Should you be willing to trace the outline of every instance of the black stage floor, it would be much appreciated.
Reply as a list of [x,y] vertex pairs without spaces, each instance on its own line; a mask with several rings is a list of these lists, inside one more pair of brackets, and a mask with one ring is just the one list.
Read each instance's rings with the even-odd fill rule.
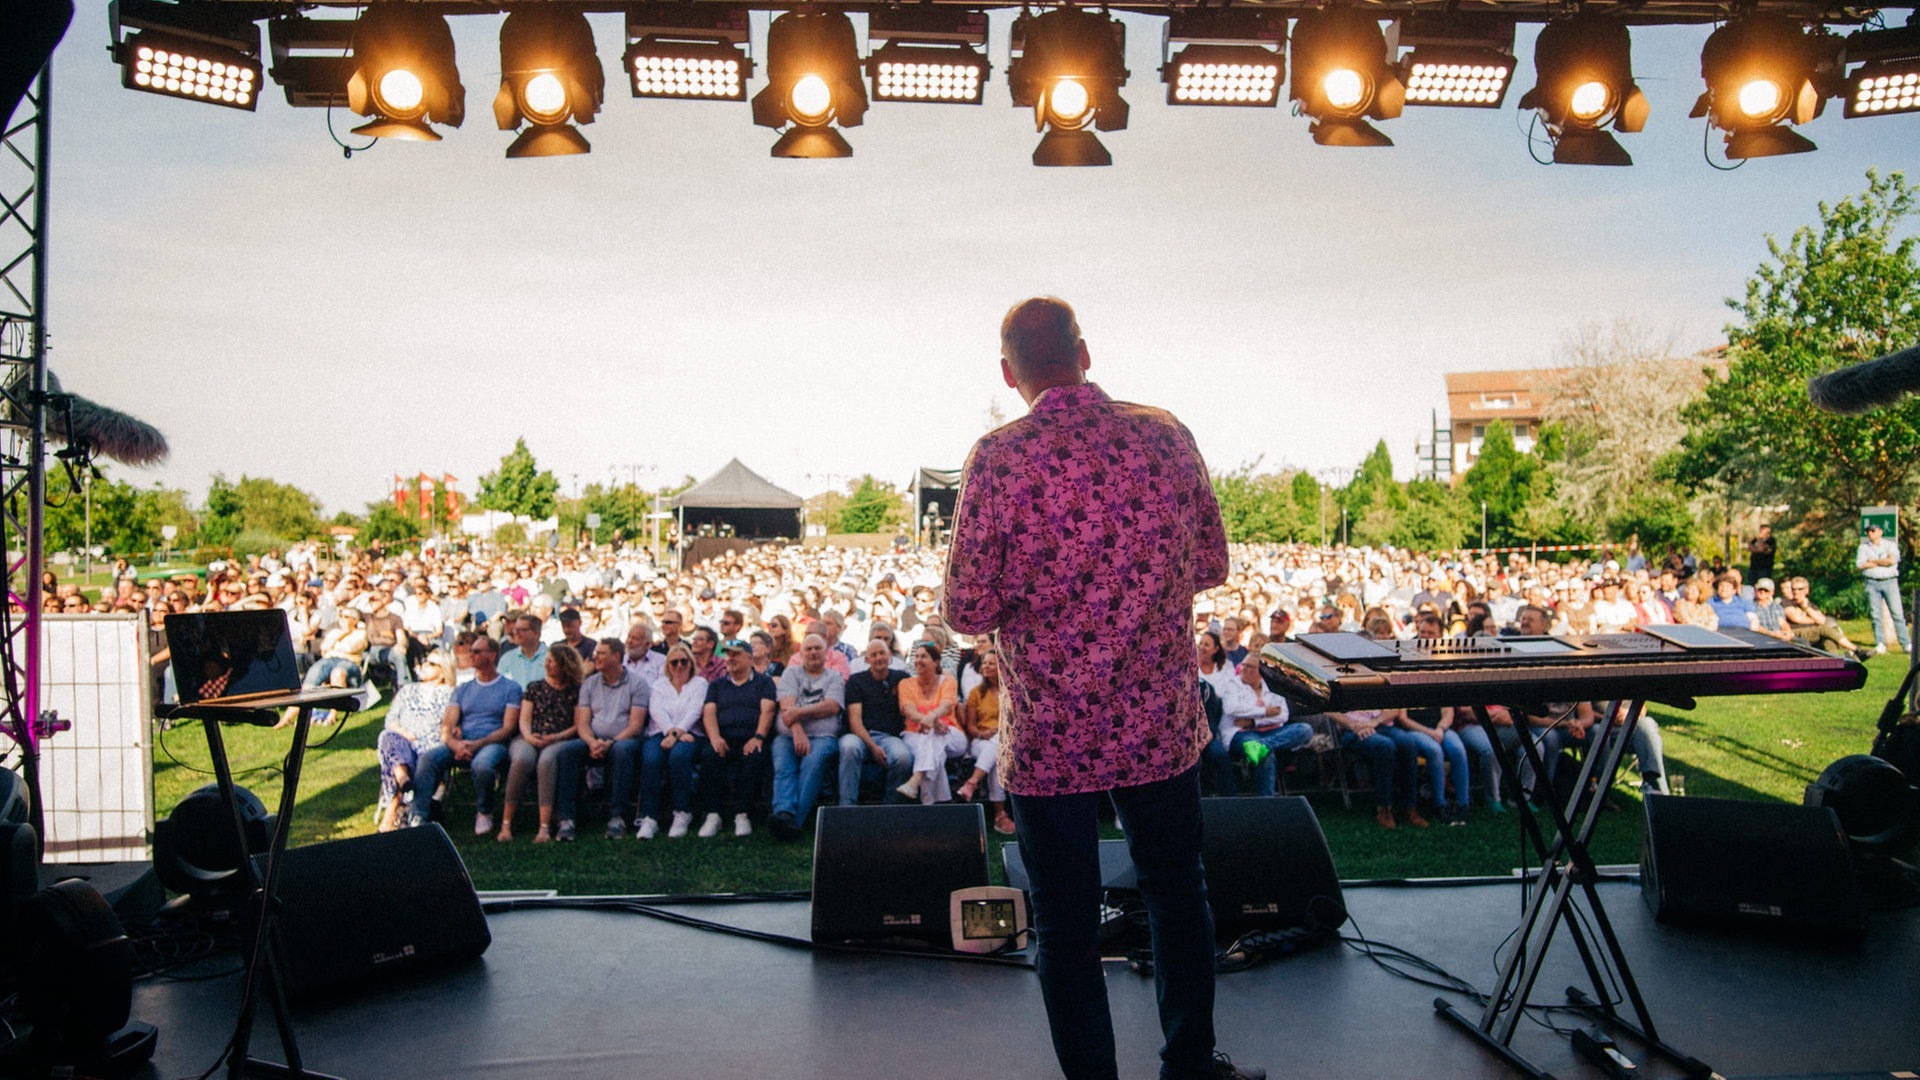
[[[308,1067],[347,1078],[492,1077],[711,1077],[969,1080],[1055,1077],[1038,991],[1031,972],[923,959],[817,954],[616,912],[516,911],[492,916],[493,945],[480,962],[296,1006],[295,1027]],[[1633,884],[1600,886],[1661,1035],[1727,1077],[1882,1076],[1920,1069],[1920,910],[1875,915],[1863,947],[1798,943],[1655,924]],[[1390,975],[1348,947],[1330,947],[1220,978],[1216,1020],[1223,1049],[1280,1077],[1490,1078],[1514,1074],[1433,1011],[1436,991]],[[1348,888],[1346,900],[1360,932],[1419,953],[1483,989],[1495,983],[1494,952],[1518,919],[1521,889],[1500,885]],[[198,982],[147,980],[136,989],[134,1016],[161,1029],[152,1077],[196,1077],[219,1053],[231,1030],[238,979]],[[1158,1036],[1151,982],[1114,963],[1108,981],[1125,1078],[1156,1076]],[[697,909],[697,914],[749,928],[806,937],[810,913],[803,902],[769,902]],[[1523,1020],[1514,1045],[1561,1078],[1603,1075],[1573,1055],[1568,1039]],[[1533,999],[1553,1002],[1585,977],[1563,931]],[[272,1023],[264,1016],[253,1043],[262,1058],[279,1056]],[[1654,1063],[1637,1075],[1678,1076],[1677,1068]]]

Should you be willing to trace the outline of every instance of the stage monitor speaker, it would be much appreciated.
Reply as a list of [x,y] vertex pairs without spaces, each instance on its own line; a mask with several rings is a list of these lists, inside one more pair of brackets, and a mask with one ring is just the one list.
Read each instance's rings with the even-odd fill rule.
[[[449,838],[437,824],[289,849],[284,854],[277,890],[281,910],[275,924],[285,990],[295,996],[402,976],[411,972],[479,957],[491,943],[490,931],[471,880]],[[264,874],[264,856],[255,861]]]
[[1863,900],[1842,827],[1831,808],[1649,794],[1646,798],[1641,867],[1643,897],[1659,922],[1775,932],[1789,936],[1858,942],[1866,933]]
[[1203,798],[1204,858],[1209,897],[1218,936],[1227,939],[1255,931],[1301,928],[1332,933],[1345,923],[1347,916],[1342,893],[1329,848],[1312,807],[1304,797]]
[[905,940],[950,949],[952,940],[949,900],[955,890],[989,885],[985,817],[981,805],[952,803],[937,805],[824,807],[817,814],[812,890],[812,940],[818,943]]

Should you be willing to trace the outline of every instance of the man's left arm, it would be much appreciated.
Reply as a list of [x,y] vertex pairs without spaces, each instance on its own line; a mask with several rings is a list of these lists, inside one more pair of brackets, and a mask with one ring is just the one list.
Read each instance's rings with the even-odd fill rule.
[[945,578],[943,610],[948,626],[963,633],[982,634],[997,628],[1006,620],[1007,605],[1000,588],[1006,568],[1006,540],[994,516],[995,491],[991,467],[983,460],[982,445],[976,444],[964,468],[962,488],[955,513]]

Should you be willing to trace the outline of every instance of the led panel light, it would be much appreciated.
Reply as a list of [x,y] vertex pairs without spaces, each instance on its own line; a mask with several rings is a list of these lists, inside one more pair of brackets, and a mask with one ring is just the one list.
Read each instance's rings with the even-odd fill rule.
[[1407,105],[1473,108],[1499,108],[1502,103],[1516,66],[1515,57],[1494,50],[1418,47],[1403,62]]
[[891,42],[872,53],[867,62],[873,100],[951,104],[982,104],[988,71],[985,58],[966,45],[910,45]]
[[754,66],[742,48],[725,42],[674,40],[650,35],[630,45],[624,58],[634,97],[694,100],[747,100],[746,84]]
[[1875,62],[1864,65],[1847,80],[1843,117],[1848,118],[1893,115],[1920,111],[1920,58],[1906,60]]
[[1280,85],[1284,72],[1284,60],[1278,52],[1254,45],[1233,46],[1193,45],[1181,51],[1163,71],[1163,78],[1168,84],[1168,105],[1191,105],[1272,107],[1278,103]]
[[236,51],[148,32],[131,35],[119,48],[125,88],[254,112],[264,75],[261,61]]

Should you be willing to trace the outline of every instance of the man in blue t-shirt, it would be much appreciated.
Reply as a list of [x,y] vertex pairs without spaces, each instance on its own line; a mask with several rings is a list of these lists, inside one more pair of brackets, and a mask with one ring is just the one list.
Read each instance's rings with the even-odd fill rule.
[[1757,615],[1751,602],[1739,593],[1739,580],[1730,573],[1719,575],[1715,583],[1715,594],[1707,603],[1717,617],[1719,629],[1757,629]]
[[766,749],[778,695],[772,677],[754,670],[750,644],[735,637],[718,646],[724,655],[725,673],[710,683],[702,715],[707,742],[702,745],[700,771],[703,799],[709,810],[697,834],[703,838],[715,836],[721,828],[723,812],[733,817],[735,836],[744,837],[752,833],[746,807],[763,785],[769,758]]
[[475,835],[484,835],[494,829],[493,810],[497,781],[508,758],[508,746],[517,731],[517,718],[522,696],[521,686],[498,671],[499,647],[490,637],[480,636],[469,647],[475,678],[457,686],[442,720],[442,743],[420,754],[414,780],[414,797],[410,817],[415,826],[426,822],[434,793],[455,763],[466,764],[473,773],[476,789]]

